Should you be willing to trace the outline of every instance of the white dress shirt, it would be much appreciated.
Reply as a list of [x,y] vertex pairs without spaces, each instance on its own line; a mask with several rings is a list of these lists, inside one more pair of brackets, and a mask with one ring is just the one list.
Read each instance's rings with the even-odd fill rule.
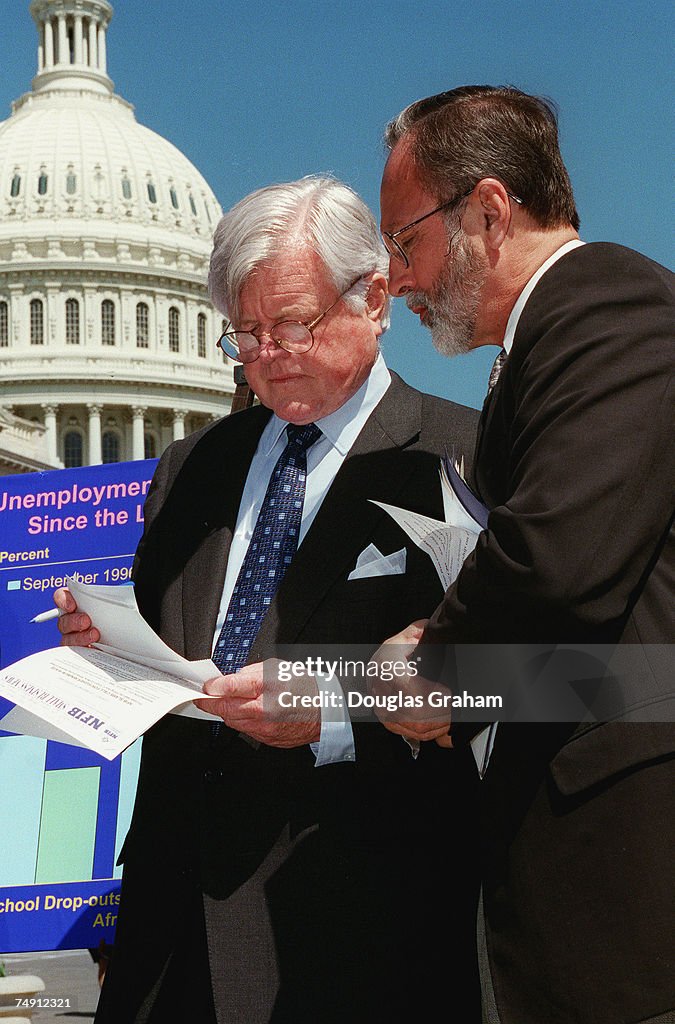
[[538,269],[529,280],[518,297],[507,322],[502,346],[507,354],[511,351],[517,326],[527,301],[539,280],[562,256],[585,243],[579,239],[574,239],[565,243],[556,250]]
[[[307,452],[307,470],[305,496],[298,545],[302,543],[334,479],[367,420],[388,389],[392,379],[382,356],[379,352],[370,374],[355,394],[334,412],[315,422],[323,434]],[[245,482],[228,559],[226,574],[213,640],[214,649],[227,612],[234,587],[256,524],[272,472],[287,443],[286,422],[273,414],[263,430]],[[317,756],[316,765],[355,758],[353,736],[348,716],[344,712],[336,718],[336,708],[322,711],[321,739],[311,746]],[[322,690],[330,691],[332,687],[322,678],[319,682]],[[336,692],[343,694],[338,685]]]

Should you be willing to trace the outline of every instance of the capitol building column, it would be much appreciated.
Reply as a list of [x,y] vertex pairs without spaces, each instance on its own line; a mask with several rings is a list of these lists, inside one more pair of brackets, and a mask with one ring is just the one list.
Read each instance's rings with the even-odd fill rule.
[[44,64],[45,70],[50,70],[54,64],[54,45],[52,21],[48,19],[44,23]]
[[105,29],[103,25],[99,23],[98,28],[98,44],[97,48],[98,68],[103,74],[107,73],[107,63],[106,46]]
[[83,31],[82,14],[77,12],[74,16],[74,63],[80,66],[83,62]]
[[144,434],[144,417],[148,407],[142,406],[133,406],[132,411],[133,418],[132,425],[132,460],[136,461],[144,459],[145,455]]
[[90,67],[95,68],[98,66],[97,25],[92,17],[89,22],[88,31],[88,63]]
[[101,416],[102,406],[99,404],[88,404],[87,407],[89,418],[88,429],[89,451],[89,456],[88,463],[91,465],[98,465],[102,463],[101,423]]
[[173,440],[179,440],[184,438],[185,434],[185,427],[184,423],[186,414],[184,410],[173,409]]
[[44,71],[45,59],[45,35],[44,22],[38,27],[38,73]]
[[56,415],[58,411],[58,405],[52,404],[43,404],[42,409],[44,413],[47,436],[47,445],[48,457],[51,462],[56,463],[57,459],[57,442]]
[[57,19],[58,31],[58,47],[57,64],[69,64],[69,50],[67,34],[66,18],[64,14],[59,14]]

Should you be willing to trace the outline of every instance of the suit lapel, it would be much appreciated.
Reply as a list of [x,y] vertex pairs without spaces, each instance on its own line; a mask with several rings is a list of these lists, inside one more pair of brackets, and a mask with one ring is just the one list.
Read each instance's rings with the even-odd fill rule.
[[[183,580],[183,618],[185,625],[186,657],[194,659],[210,655],[214,629],[223,590],[227,561],[247,475],[262,432],[271,414],[267,408],[258,406],[226,419],[207,435],[208,441],[196,455],[199,461],[193,475],[203,489],[204,480],[210,481],[209,488],[199,504],[199,525],[203,538],[185,569]],[[197,491],[194,502],[200,501]]]
[[474,458],[474,467],[473,471],[479,497],[490,507],[494,502],[494,497],[486,471],[493,468],[485,457],[486,441],[490,436],[496,424],[500,400],[500,394],[503,390],[509,369],[507,360],[493,389],[486,395],[478,425]]
[[392,373],[392,382],[384,397],[369,418],[339,470],[264,619],[252,651],[252,660],[258,660],[275,642],[293,643],[334,582],[353,569],[357,555],[366,546],[378,521],[388,513],[368,503],[372,497],[394,505],[414,470],[412,464],[404,471],[397,453],[418,436],[421,428],[421,396]]

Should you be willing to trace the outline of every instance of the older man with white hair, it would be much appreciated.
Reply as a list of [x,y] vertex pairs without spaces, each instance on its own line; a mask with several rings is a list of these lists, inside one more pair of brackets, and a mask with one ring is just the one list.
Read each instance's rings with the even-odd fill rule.
[[[472,935],[477,891],[472,836],[477,775],[471,755],[427,744],[415,759],[408,743],[375,724],[322,723],[319,711],[281,720],[265,712],[262,663],[281,644],[365,644],[370,649],[439,602],[443,593],[432,563],[370,498],[443,519],[438,457],[447,448],[471,458],[477,413],[416,391],[387,369],[379,345],[388,321],[387,257],[371,212],[350,188],[330,178],[310,177],[253,192],[225,214],[216,231],[210,273],[211,298],[232,324],[219,344],[241,363],[259,403],[172,445],[160,461],[145,507],[145,529],[133,569],[137,600],[143,615],[171,647],[191,659],[211,656],[222,674],[207,687],[222,698],[204,706],[222,716],[222,726],[169,714],[145,736],[136,808],[123,852],[125,869],[115,951],[101,997],[98,1022],[176,1021],[292,1024],[432,1020],[456,1001],[464,1005],[462,1024],[478,1019],[477,976]],[[454,954],[450,971],[432,936],[439,896],[459,876],[463,879],[446,924]],[[91,643],[98,631],[61,591],[64,642]],[[409,998],[399,990],[402,977],[410,981]]]

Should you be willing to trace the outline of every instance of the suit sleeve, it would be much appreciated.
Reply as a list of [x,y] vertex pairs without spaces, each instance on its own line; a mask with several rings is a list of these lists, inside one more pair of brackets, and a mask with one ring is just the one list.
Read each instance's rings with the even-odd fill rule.
[[161,513],[187,449],[186,441],[180,441],[169,446],[161,457],[154,474],[145,500],[143,512],[144,520],[143,532],[136,551],[133,563],[132,576],[137,604],[142,615],[158,633],[160,628],[160,614],[159,609],[161,582],[164,574],[161,570],[167,563],[166,539],[160,526]]
[[170,446],[162,456],[156,468],[144,503],[143,512],[144,525],[142,535],[135,554],[133,566],[133,577],[136,584],[142,572],[143,557],[148,544],[148,539],[151,533],[153,524],[163,503],[167,488],[167,484],[170,474],[172,451]]
[[570,263],[562,278],[549,272],[537,286],[523,313],[513,349],[496,393],[493,423],[487,425],[476,470],[501,493],[475,549],[432,618],[422,642],[596,642],[616,640],[666,541],[673,515],[675,471],[674,411],[675,399],[672,366],[672,284],[664,270],[640,258],[616,258],[599,281],[589,265],[593,253]]

